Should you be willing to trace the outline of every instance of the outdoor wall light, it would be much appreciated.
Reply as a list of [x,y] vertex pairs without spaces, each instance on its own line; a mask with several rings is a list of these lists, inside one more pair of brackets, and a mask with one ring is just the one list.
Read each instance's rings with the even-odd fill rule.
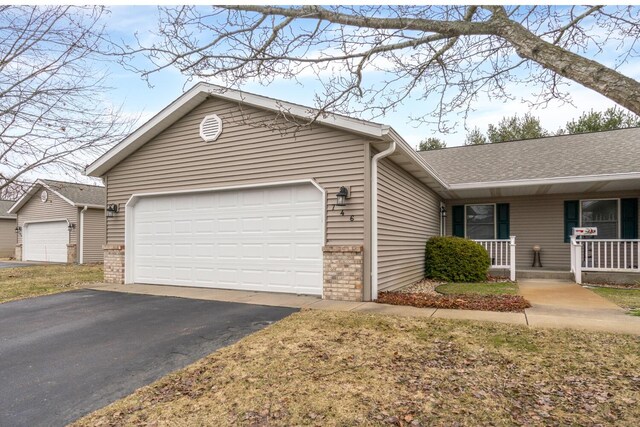
[[441,206],[440,211],[442,217],[445,218],[446,218],[447,214],[446,209],[444,206]]
[[118,205],[116,204],[108,204],[106,208],[106,211],[107,217],[113,217],[119,210]]
[[76,228],[76,224],[72,223],[69,223],[68,227],[68,231],[71,232]]
[[21,234],[22,230],[22,227],[18,225],[18,226],[15,227],[15,230],[16,234]]
[[343,186],[341,186],[337,194],[336,195],[336,206],[342,207],[346,206],[346,200],[349,194],[349,192],[347,188]]

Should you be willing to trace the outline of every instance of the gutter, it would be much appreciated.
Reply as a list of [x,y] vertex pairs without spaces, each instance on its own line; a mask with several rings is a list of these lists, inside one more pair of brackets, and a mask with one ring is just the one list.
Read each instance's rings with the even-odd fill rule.
[[88,210],[89,206],[87,205],[80,211],[79,238],[79,264],[83,264],[83,251],[84,247],[83,243],[84,239],[84,213]]
[[372,159],[371,170],[371,257],[371,300],[376,301],[378,294],[378,161],[393,154],[396,149],[396,141],[393,139],[387,149],[374,155]]

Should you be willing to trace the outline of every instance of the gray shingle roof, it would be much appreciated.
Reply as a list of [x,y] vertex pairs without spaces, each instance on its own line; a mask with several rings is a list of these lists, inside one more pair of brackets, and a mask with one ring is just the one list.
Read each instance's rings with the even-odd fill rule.
[[456,147],[420,152],[423,157],[448,184],[456,184],[478,182],[494,182],[533,179],[640,172],[640,127],[618,130],[551,137],[474,146]]
[[80,205],[105,205],[105,187],[100,186],[72,183],[45,179],[41,179],[41,181],[60,194],[75,204]]
[[6,216],[12,217],[16,217],[16,215],[14,214],[9,214],[8,211],[15,202],[16,201],[4,200],[0,200],[0,217],[8,217]]

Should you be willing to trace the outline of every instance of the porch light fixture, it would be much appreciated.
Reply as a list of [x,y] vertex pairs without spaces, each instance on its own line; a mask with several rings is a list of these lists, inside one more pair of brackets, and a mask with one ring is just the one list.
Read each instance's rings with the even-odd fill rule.
[[21,234],[22,232],[22,227],[18,225],[18,226],[15,227],[15,233],[17,234]]
[[336,195],[336,206],[342,207],[346,206],[346,198],[348,197],[349,193],[348,189],[344,186],[341,186],[337,194]]
[[440,211],[442,218],[446,218],[447,214],[446,209],[444,206],[441,206]]
[[108,204],[106,208],[106,213],[107,217],[114,217],[117,212],[118,214],[119,209],[117,204]]
[[69,223],[68,227],[68,231],[71,232],[76,228],[76,224],[72,223]]

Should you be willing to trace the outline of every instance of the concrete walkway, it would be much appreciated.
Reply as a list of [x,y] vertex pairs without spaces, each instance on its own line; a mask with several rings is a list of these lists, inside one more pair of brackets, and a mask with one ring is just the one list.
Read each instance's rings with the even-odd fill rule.
[[522,295],[532,304],[531,308],[525,310],[528,324],[532,326],[571,328],[635,334],[640,336],[640,317],[628,316],[624,310],[615,304],[591,291],[573,282],[566,281],[535,279],[522,279],[518,282],[521,296]]
[[523,313],[510,313],[468,310],[454,310],[430,308],[421,308],[373,303],[324,300],[315,296],[186,287],[153,285],[114,285],[102,284],[91,288],[96,290],[199,299],[285,307],[342,311],[351,311],[417,317],[426,317],[483,321],[489,321],[538,327],[573,328],[635,334],[640,336],[640,318],[626,315],[624,310],[574,283],[553,281],[533,280],[519,281],[522,294],[534,305]]

